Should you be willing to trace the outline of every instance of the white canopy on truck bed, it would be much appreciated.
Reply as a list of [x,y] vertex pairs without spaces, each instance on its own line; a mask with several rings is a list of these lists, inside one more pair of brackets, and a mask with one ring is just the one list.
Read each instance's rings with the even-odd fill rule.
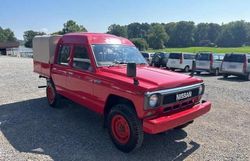
[[59,40],[62,36],[57,35],[51,36],[53,35],[46,35],[44,36],[38,36],[34,37],[33,42],[33,57],[34,61],[45,63],[49,63],[49,64],[53,63],[54,59],[55,49],[56,51],[56,46]]

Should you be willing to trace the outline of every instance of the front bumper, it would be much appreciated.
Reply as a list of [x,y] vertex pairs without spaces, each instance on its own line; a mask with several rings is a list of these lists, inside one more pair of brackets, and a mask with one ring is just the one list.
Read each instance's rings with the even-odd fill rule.
[[242,72],[238,72],[226,71],[224,70],[220,72],[223,74],[225,74],[239,76],[247,76],[247,73]]
[[150,134],[155,134],[166,131],[168,130],[184,124],[195,119],[196,118],[208,112],[211,108],[211,102],[207,102],[209,101],[205,102],[204,102],[184,111],[179,112],[172,115],[159,117],[159,118],[152,119],[146,120],[148,119],[143,120],[143,131]]
[[210,69],[205,69],[201,68],[197,68],[196,67],[195,72],[208,72],[210,73],[214,70]]

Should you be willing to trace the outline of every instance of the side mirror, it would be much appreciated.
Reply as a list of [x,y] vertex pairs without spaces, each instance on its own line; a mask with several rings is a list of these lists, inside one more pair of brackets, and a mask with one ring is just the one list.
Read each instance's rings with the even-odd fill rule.
[[127,66],[127,76],[130,77],[136,77],[136,63],[128,63]]
[[127,66],[127,75],[128,77],[132,77],[134,81],[134,85],[138,86],[139,84],[139,82],[136,78],[136,63],[128,63]]
[[196,61],[197,60],[193,59],[192,64],[192,70],[190,74],[190,76],[193,76],[195,72],[196,68]]

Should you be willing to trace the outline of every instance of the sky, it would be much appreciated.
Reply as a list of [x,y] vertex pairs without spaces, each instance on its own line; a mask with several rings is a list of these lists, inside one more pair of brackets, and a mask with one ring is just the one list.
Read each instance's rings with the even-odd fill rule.
[[116,24],[125,25],[134,22],[146,22],[150,23],[155,22],[165,23],[170,22],[175,22],[184,20],[187,21],[193,21],[196,23],[205,22],[226,23],[231,21],[242,20],[250,22],[250,0],[56,0],[0,0],[1,7],[0,12],[0,26],[3,28],[10,28],[18,39],[23,39],[23,32],[29,30],[42,31],[48,33],[52,33],[61,30],[66,21],[71,19],[84,26],[90,32],[106,32],[110,24]]

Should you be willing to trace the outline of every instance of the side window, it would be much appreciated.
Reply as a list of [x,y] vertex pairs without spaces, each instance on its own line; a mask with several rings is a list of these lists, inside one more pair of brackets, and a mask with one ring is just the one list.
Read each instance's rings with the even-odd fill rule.
[[250,58],[248,58],[248,63],[250,63]]
[[184,59],[191,59],[189,60],[195,59],[195,55],[185,54],[184,55]]
[[73,56],[73,68],[75,68],[81,70],[87,70],[91,71],[91,65],[90,61],[86,47],[80,46],[76,46],[74,47]]
[[213,57],[215,61],[218,61],[219,60],[219,56],[215,55]]
[[70,55],[71,47],[67,45],[62,45],[59,50],[58,60],[58,64],[65,65],[69,65]]

